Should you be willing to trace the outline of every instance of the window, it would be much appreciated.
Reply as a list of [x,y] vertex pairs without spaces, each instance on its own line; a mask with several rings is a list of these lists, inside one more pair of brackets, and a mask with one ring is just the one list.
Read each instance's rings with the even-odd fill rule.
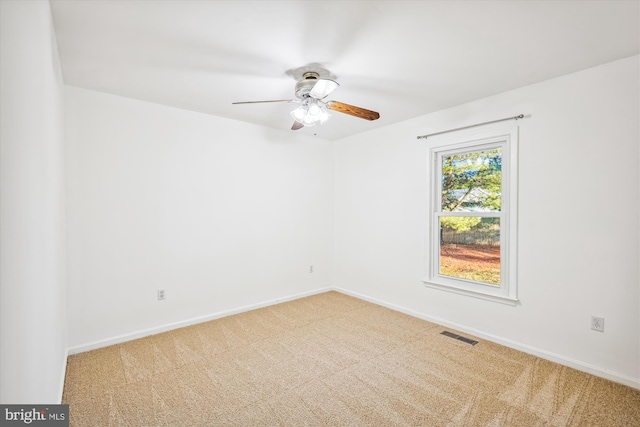
[[429,178],[430,200],[428,244],[428,277],[424,281],[427,286],[514,305],[517,300],[516,285],[517,153],[517,126],[506,127],[502,126],[487,129],[481,133],[458,132],[433,138],[429,145],[430,174]]

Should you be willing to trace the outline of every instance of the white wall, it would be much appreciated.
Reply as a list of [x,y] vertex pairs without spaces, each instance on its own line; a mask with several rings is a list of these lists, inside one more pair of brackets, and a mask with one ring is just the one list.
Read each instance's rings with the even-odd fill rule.
[[16,403],[60,403],[65,372],[67,343],[66,338],[64,202],[62,130],[62,93],[63,87],[48,1],[4,1],[0,1],[0,115],[0,305],[0,400],[3,404]]
[[[66,87],[65,143],[67,148],[69,243],[69,338],[72,352],[130,337],[134,334],[194,318],[224,312],[330,286],[331,192],[331,143],[286,131],[278,131],[225,119],[73,87]],[[167,300],[157,301],[156,290],[166,288]]]
[[[344,139],[335,143],[333,286],[397,306],[413,313],[542,355],[640,387],[639,168],[639,60],[636,56]],[[532,116],[520,122],[518,266],[520,304],[514,307],[424,287],[421,281],[426,276],[427,160],[427,140],[416,140],[418,135],[521,114]],[[591,314],[605,317],[605,333],[590,330]]]

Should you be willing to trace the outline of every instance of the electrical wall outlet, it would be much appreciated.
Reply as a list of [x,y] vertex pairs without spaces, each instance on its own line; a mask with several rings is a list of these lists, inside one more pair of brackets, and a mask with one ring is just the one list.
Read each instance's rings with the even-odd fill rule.
[[160,300],[165,300],[166,296],[166,290],[164,289],[158,289],[157,292],[157,299]]
[[309,268],[309,273],[313,273],[314,272],[314,268],[312,264]]
[[602,317],[595,316],[591,316],[591,329],[597,331],[604,332],[604,318]]

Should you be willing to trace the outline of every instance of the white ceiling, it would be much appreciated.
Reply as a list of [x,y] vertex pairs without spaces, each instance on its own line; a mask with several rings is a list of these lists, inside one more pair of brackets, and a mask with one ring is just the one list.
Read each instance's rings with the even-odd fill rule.
[[327,98],[380,112],[381,119],[371,122],[336,112],[324,125],[295,131],[333,140],[639,53],[639,1],[250,1],[50,0],[65,84],[287,130],[293,122],[288,113],[296,106],[288,103],[232,105],[233,101],[292,99],[296,74],[306,67],[319,67],[326,70],[342,85]]

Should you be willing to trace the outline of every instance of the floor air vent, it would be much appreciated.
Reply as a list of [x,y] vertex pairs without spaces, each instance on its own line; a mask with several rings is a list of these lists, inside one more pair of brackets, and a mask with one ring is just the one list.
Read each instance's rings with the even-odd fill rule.
[[452,333],[448,331],[442,331],[441,334],[454,339],[464,342],[473,346],[474,345],[478,343],[478,341],[473,340],[469,338]]

